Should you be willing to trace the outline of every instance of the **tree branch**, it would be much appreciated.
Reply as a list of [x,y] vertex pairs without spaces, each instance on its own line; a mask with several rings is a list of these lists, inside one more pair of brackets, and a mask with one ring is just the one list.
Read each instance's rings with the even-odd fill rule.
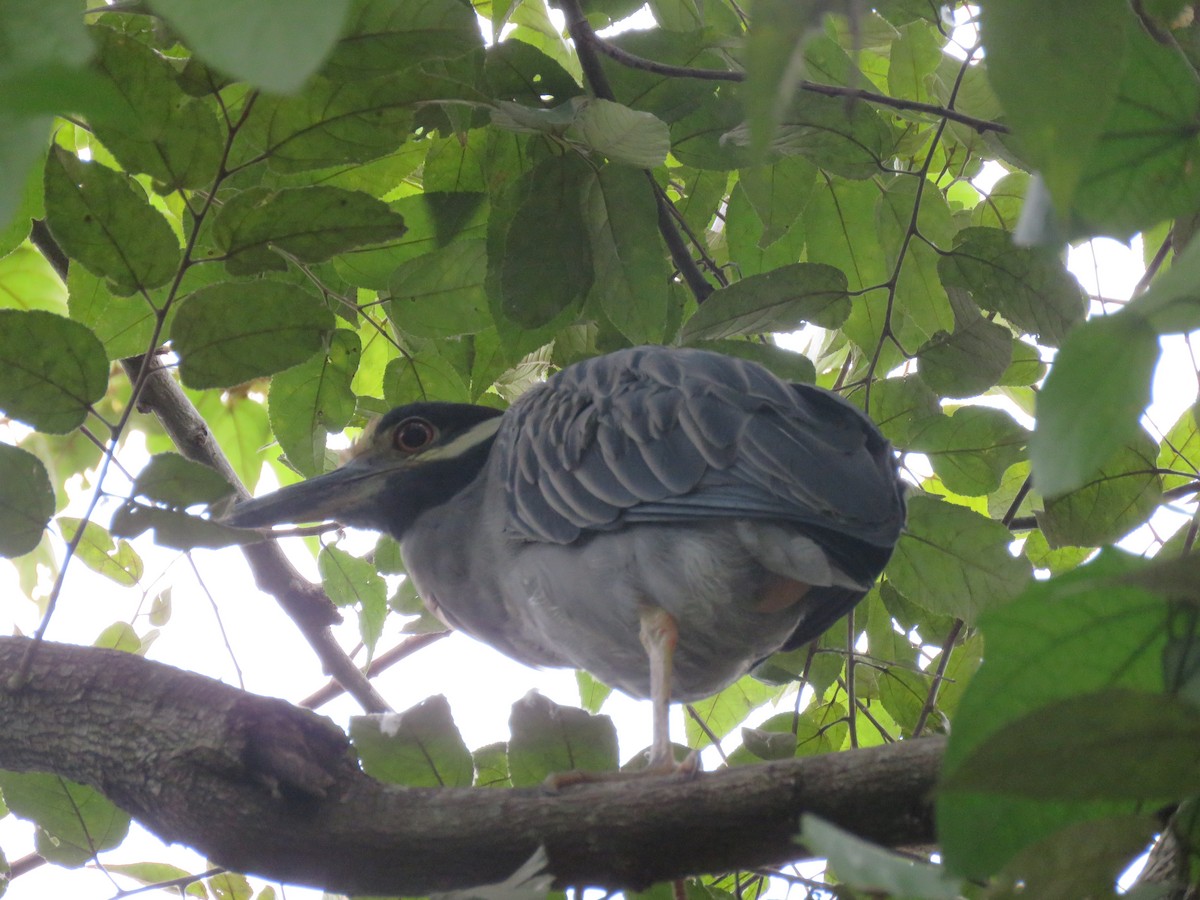
[[[677,270],[698,303],[703,303],[714,289],[693,258],[682,235],[679,231],[669,209],[670,201],[650,170],[644,170],[654,194],[658,211],[658,227]],[[611,101],[616,99],[596,50],[604,43],[591,27],[577,0],[560,0],[560,6],[564,13],[568,32],[574,42],[585,82],[596,97]]]
[[[944,106],[899,98],[858,88],[805,81],[801,81],[797,87],[802,91],[857,100],[898,110],[924,113],[965,125],[982,134],[989,132],[1004,134],[1009,132],[1008,127],[1001,123],[968,115]],[[689,67],[664,63],[631,53],[615,45],[596,34],[584,18],[582,28],[586,28],[586,34],[577,35],[572,29],[572,36],[578,48],[581,37],[599,52],[625,67],[669,77],[737,83],[745,82],[745,73],[740,71]],[[564,10],[574,4],[574,0],[564,0]]]
[[[390,708],[336,641],[329,627],[340,620],[340,615],[322,589],[303,578],[273,540],[260,543],[244,545],[242,549],[260,589],[272,595],[298,627],[320,660],[327,674],[335,679],[369,712],[383,712]],[[214,439],[206,422],[159,359],[152,356],[123,359],[121,364],[132,383],[141,376],[144,380],[137,401],[139,411],[153,413],[181,453],[216,470],[244,497],[248,494],[224,453]],[[34,220],[30,239],[65,283],[69,270],[69,261],[42,220]]]
[[[214,680],[116,651],[45,643],[35,658],[30,680],[20,689],[0,692],[0,767],[18,771],[47,771],[95,787],[164,840],[183,842],[230,869],[351,894],[415,895],[504,879],[543,845],[558,884],[593,884],[626,889],[704,871],[754,867],[804,856],[794,842],[799,814],[810,811],[875,842],[896,847],[933,841],[931,798],[944,744],[934,738],[733,769],[682,780],[677,776],[635,778],[561,789],[423,789],[382,785],[359,771],[341,731],[325,719],[276,699],[253,696]],[[0,637],[0,685],[15,672],[30,641]]]

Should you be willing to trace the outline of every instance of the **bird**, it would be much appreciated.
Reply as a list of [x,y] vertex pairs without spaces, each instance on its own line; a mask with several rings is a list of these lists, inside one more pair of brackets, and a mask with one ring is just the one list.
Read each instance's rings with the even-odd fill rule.
[[650,771],[675,766],[668,725],[669,703],[693,701],[719,692],[773,653],[802,646],[822,634],[866,596],[891,556],[905,523],[904,491],[891,445],[865,413],[835,393],[810,384],[785,382],[756,362],[694,348],[646,346],[624,349],[574,363],[534,385],[504,411],[481,405],[426,401],[399,406],[369,425],[339,468],[258,498],[239,501],[224,518],[229,525],[257,528],[286,523],[329,522],[386,532],[399,542],[406,572],[429,609],[445,623],[530,666],[582,668],[611,687],[654,704]]

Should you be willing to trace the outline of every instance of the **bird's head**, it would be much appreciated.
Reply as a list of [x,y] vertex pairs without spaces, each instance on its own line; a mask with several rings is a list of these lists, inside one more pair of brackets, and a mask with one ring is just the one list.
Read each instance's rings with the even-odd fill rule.
[[223,518],[224,523],[240,527],[262,527],[280,523],[332,522],[384,531],[399,539],[421,513],[451,499],[477,477],[485,464],[500,424],[501,410],[466,404],[423,402],[395,408],[372,424],[350,451],[348,460],[337,469],[267,495],[237,503]]

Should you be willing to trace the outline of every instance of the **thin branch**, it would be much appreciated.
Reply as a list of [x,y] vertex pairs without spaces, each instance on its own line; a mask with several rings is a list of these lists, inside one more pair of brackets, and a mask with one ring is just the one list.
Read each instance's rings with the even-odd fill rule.
[[[982,135],[989,132],[1004,134],[1009,132],[1008,127],[1001,123],[968,115],[947,107],[894,97],[859,88],[802,81],[798,86],[801,91],[861,101],[899,110],[924,113],[968,126]],[[601,53],[626,67],[665,76],[734,83],[745,82],[746,75],[740,71],[689,67],[667,64],[633,54],[611,43],[597,35],[585,19],[586,41]],[[572,31],[578,49],[581,36]]]
[[[653,189],[658,211],[658,227],[677,270],[698,303],[702,303],[714,290],[696,263],[668,208],[671,202],[648,169],[644,171]],[[590,26],[577,0],[562,0],[561,7],[565,15],[567,28],[574,42],[585,81],[596,97],[612,101],[616,99],[609,81],[596,51],[604,42]]]

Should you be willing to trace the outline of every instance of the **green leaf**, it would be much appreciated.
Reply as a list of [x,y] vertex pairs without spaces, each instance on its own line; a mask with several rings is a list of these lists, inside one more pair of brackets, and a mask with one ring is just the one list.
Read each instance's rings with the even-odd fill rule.
[[[1103,122],[1100,137],[1084,159],[1072,135],[1067,156],[1083,158],[1083,166],[1073,199],[1067,235],[1110,234],[1124,240],[1164,219],[1191,213],[1200,199],[1200,150],[1190,134],[1200,110],[1200,86],[1196,84],[1194,66],[1176,44],[1163,45],[1126,12],[1128,44],[1123,60],[1105,60],[1110,69],[1121,72],[1116,101]],[[1107,15],[1088,12],[1094,26],[1112,28]],[[1085,52],[1095,55],[1100,45],[1092,45]],[[1120,4],[1120,0],[1105,0],[1106,5]]]
[[156,542],[162,546],[180,550],[189,550],[199,548],[215,548],[260,541],[262,536],[251,530],[235,528],[197,517],[180,510],[155,507],[129,500],[114,513],[109,528],[113,536],[132,539],[150,530],[154,531]]
[[595,287],[602,309],[612,323],[633,344],[660,343],[665,335],[668,298],[671,270],[666,261],[666,253],[657,224],[657,208],[650,184],[643,173],[629,168],[608,165],[586,181],[584,191],[584,214],[596,276]]
[[0,307],[22,310],[41,310],[61,315],[67,312],[65,286],[43,255],[30,245],[26,244],[18,247],[6,256],[0,256]]
[[155,328],[157,315],[154,307],[141,296],[121,297],[114,295],[106,281],[90,272],[82,266],[71,266],[68,275],[68,303],[71,318],[91,329],[102,343],[109,359],[120,359],[146,352]]
[[404,712],[373,716],[356,716],[351,719],[350,736],[368,775],[382,782],[417,787],[469,787],[473,784],[474,766],[471,754],[454,723],[449,704],[444,696],[436,694]]
[[590,149],[602,154],[612,161],[642,168],[653,168],[663,163],[670,149],[670,136],[668,126],[651,113],[637,111],[611,101],[595,98],[577,102],[578,110],[574,121],[566,133],[567,138],[578,142]]
[[400,237],[405,231],[404,220],[381,201],[364,193],[325,186],[285,189],[277,192],[245,191],[224,206],[214,225],[214,239],[224,254],[226,268],[233,275],[245,275],[274,270],[285,271],[289,263],[278,251],[308,263],[323,262],[342,252]]
[[[22,214],[30,206],[28,180],[40,172],[40,163],[43,159],[53,120],[49,115],[26,120],[0,111],[0,134],[4,135],[0,143],[0,169],[8,174],[0,182],[0,228],[11,225],[19,229],[21,240],[26,236],[29,224]],[[35,205],[41,200],[33,200]],[[37,190],[39,198],[42,192]]]
[[[524,195],[506,228],[502,252],[489,259],[489,265],[498,275],[500,307],[505,318],[526,328],[538,328],[551,322],[579,302],[593,284],[593,266],[584,223],[583,193],[592,176],[592,169],[574,154],[548,158],[522,177],[518,187]],[[545,228],[546,222],[556,222],[556,228]]]
[[886,850],[837,827],[810,813],[801,816],[801,832],[797,839],[810,854],[827,859],[829,865],[837,874],[839,883],[865,894],[917,900],[957,900],[963,889],[962,883],[948,874],[942,866],[917,861]]
[[55,238],[67,254],[97,275],[108,279],[118,293],[129,294],[163,285],[175,275],[181,259],[178,240],[164,217],[150,205],[142,189],[128,177],[97,163],[84,163],[65,150],[54,147],[45,169],[46,210],[47,222]]
[[1162,484],[1165,491],[1196,481],[1200,474],[1200,430],[1197,423],[1195,407],[1184,411],[1165,436],[1161,444],[1157,464],[1159,469],[1172,470],[1178,474],[1162,474]]
[[844,322],[850,310],[845,273],[830,266],[810,263],[795,263],[764,274],[748,277],[713,292],[686,323],[681,334],[684,341],[720,339],[734,335],[796,330],[806,321],[828,328],[837,328]]
[[204,61],[232,76],[263,90],[279,93],[291,93],[299,89],[323,62],[338,36],[350,5],[349,0],[234,0],[215,5],[198,0],[151,0],[150,7],[168,23]]
[[1014,340],[1009,330],[980,316],[951,333],[939,332],[917,350],[920,377],[940,396],[957,398],[977,396],[1000,382],[1009,368],[1014,350]]
[[908,449],[925,453],[929,458],[935,472],[950,490],[963,496],[980,496],[992,493],[1000,487],[1002,476],[1009,466],[1023,457],[1029,433],[1004,410],[979,406],[961,407],[950,416],[931,418],[917,425]]
[[722,739],[745,721],[748,713],[762,705],[776,695],[777,689],[761,682],[750,676],[745,676],[712,697],[690,704],[699,722],[690,714],[684,723],[689,747],[697,748],[705,747],[711,743],[713,734],[718,739]]
[[392,274],[389,285],[392,298],[387,305],[389,319],[403,332],[420,337],[440,338],[477,333],[493,326],[485,285],[488,264],[485,239],[455,240],[447,246],[402,263]]
[[160,453],[153,456],[135,478],[131,496],[141,496],[151,501],[179,509],[201,504],[210,504],[230,494],[233,488],[217,471],[201,463],[190,460],[176,453]]
[[1076,280],[1065,269],[1056,248],[1027,248],[1014,246],[1010,235],[997,229],[967,228],[957,234],[954,251],[940,260],[938,270],[946,287],[968,289],[978,306],[999,313],[1014,324],[1039,338],[1041,343],[1053,346],[1060,345],[1072,327],[1082,321],[1087,307],[1086,296]]
[[1155,470],[1158,448],[1146,433],[1139,428],[1134,440],[1122,447],[1094,472],[1090,480],[1074,491],[1045,501],[1045,509],[1036,515],[1051,549],[1069,545],[1093,547],[1116,540],[1147,520],[1162,500],[1161,483]]
[[927,495],[909,497],[907,524],[885,573],[889,581],[911,601],[935,613],[952,615],[972,624],[984,610],[999,606],[1017,596],[1029,581],[1031,573],[1028,561],[1012,556],[1007,548],[1012,538],[1007,528],[970,510]]
[[439,400],[449,402],[469,402],[470,398],[468,387],[450,359],[443,355],[434,347],[428,347],[420,351],[392,360],[388,363],[383,380],[384,397],[389,405],[394,406],[424,400]]
[[334,546],[327,546],[322,548],[318,558],[318,566],[325,591],[336,606],[386,607],[387,591],[386,584],[369,561],[354,556]]
[[612,688],[599,681],[584,670],[576,670],[575,674],[580,696],[581,706],[590,714],[597,714],[607,698],[612,693]]
[[35,455],[19,448],[0,442],[0,556],[9,557],[21,556],[34,550],[41,540],[43,532],[55,510],[55,494],[45,468]]
[[92,859],[96,854],[120,845],[128,833],[130,817],[95,790],[48,773],[20,773],[0,771],[0,791],[9,810],[15,815],[34,822],[39,826],[37,852],[50,862],[69,867],[77,867]]
[[542,783],[549,775],[574,771],[616,771],[618,762],[617,734],[609,716],[592,716],[583,710],[557,705],[533,690],[512,706],[508,752],[512,782],[515,787],[529,787]]
[[[849,179],[862,180],[878,175],[886,166],[895,144],[891,129],[883,117],[867,104],[846,104],[843,99],[799,91],[783,116],[778,132],[769,145],[770,153],[782,156],[802,156],[823,170]],[[728,136],[729,143],[737,144],[748,141],[746,130],[740,126],[731,130]]]
[[776,345],[747,340],[731,340],[689,342],[692,346],[755,362],[763,366],[785,381],[796,383],[814,383],[816,379],[815,369],[811,360],[802,354]]
[[1008,724],[975,748],[942,783],[942,790],[971,790],[1038,799],[1069,800],[1132,800],[1158,805],[1196,793],[1200,788],[1200,713],[1192,703],[1166,694],[1121,689],[1109,689],[1063,699],[1034,710]]
[[[668,124],[689,114],[710,98],[713,92],[713,83],[692,79],[683,79],[623,65],[603,55],[601,61],[614,95],[621,98],[635,109],[652,113]],[[715,42],[713,31],[693,26],[684,33],[669,33],[659,29],[631,29],[606,36],[608,42],[629,53],[671,65],[707,68],[721,68],[724,64],[720,51],[711,48]]]
[[512,787],[508,764],[507,742],[498,742],[476,749],[472,755],[476,776],[472,786],[486,788],[497,788]]
[[236,146],[251,159],[265,157],[270,168],[278,172],[291,173],[348,163],[374,160],[394,151],[408,139],[413,114],[412,104],[428,93],[428,80],[407,75],[402,78],[392,78],[345,84],[316,79],[300,94],[293,97],[259,97],[241,134],[243,141]]
[[108,386],[108,361],[98,340],[87,328],[66,318],[41,311],[0,310],[0,368],[6,373],[0,380],[0,408],[6,415],[27,423],[38,430],[55,434],[65,434],[83,423],[91,405],[103,398]]
[[1057,355],[1037,402],[1037,427],[1029,449],[1035,478],[1044,496],[1055,496],[1077,488],[1091,479],[1119,448],[1133,440],[1141,431],[1139,419],[1150,400],[1150,383],[1159,354],[1158,336],[1142,317],[1132,314],[1098,317],[1084,324],[1069,337]]
[[1004,106],[1007,120],[1020,139],[1022,147],[1046,179],[1059,211],[1068,209],[1087,160],[1116,101],[1130,31],[1138,27],[1122,0],[1062,0],[1049,6],[1036,0],[1000,0],[985,5],[979,26],[986,50],[988,78]]
[[[366,80],[395,73],[398,69],[414,67],[431,59],[460,56],[483,45],[480,29],[471,5],[461,2],[431,2],[427,0],[354,0],[344,35],[333,50],[322,72],[331,78],[346,81]],[[295,14],[280,12],[283,16]]]
[[284,370],[307,360],[322,346],[325,334],[334,328],[333,316],[320,300],[296,286],[277,282],[262,281],[247,283],[219,284],[200,289],[185,299],[172,326],[172,340],[180,361],[180,372],[184,383],[193,388],[226,387]]
[[345,328],[332,332],[327,349],[306,362],[277,374],[271,381],[268,402],[271,429],[290,464],[302,474],[310,477],[324,472],[327,434],[344,430],[356,411],[356,397],[350,386],[361,354],[361,343],[358,334]]
[[744,169],[739,172],[738,180],[763,227],[760,245],[765,248],[779,239],[796,221],[806,206],[815,186],[816,168],[811,162],[799,157],[787,157],[773,164]]
[[74,539],[81,525],[83,526],[83,535],[78,544],[76,554],[87,567],[122,586],[131,587],[140,581],[144,568],[142,560],[127,541],[114,542],[109,533],[93,522],[70,517],[60,516],[57,520],[65,540],[70,541]]
[[[870,389],[868,414],[889,441],[894,445],[903,449],[907,448],[915,432],[925,420],[942,415],[938,399],[920,378],[912,375],[899,378],[890,378],[875,382]],[[856,391],[847,397],[862,407],[863,391]]]
[[818,28],[822,11],[816,3],[788,0],[760,0],[754,4],[753,17],[745,39],[746,80],[739,94],[745,104],[747,121],[745,142],[754,158],[761,158],[770,144],[805,72],[803,60],[803,44],[806,37]]
[[178,83],[175,70],[168,61],[142,42],[106,27],[96,27],[91,30],[100,50],[94,66],[101,83],[110,85],[123,104],[123,118],[98,119],[93,125],[97,135],[128,173],[147,173],[156,181],[156,190],[163,195],[182,188],[208,187],[217,174],[224,147],[223,135],[214,111],[203,102],[186,96]]
[[[959,765],[984,741],[1024,715],[1055,702],[1101,690],[1119,688],[1141,691],[1163,690],[1163,659],[1167,630],[1167,603],[1157,596],[1119,581],[1142,567],[1142,562],[1114,551],[1105,551],[1091,564],[1045,582],[1031,582],[1022,597],[985,615],[979,623],[987,644],[987,656],[960,701],[944,763],[945,777],[951,777]],[[1112,806],[997,797],[992,794],[958,791],[939,795],[937,805],[938,828],[948,867],[957,873],[983,876],[996,871],[1020,850],[1066,824],[1106,814]]]
[[[1076,898],[1112,896],[1113,888],[1132,861],[1142,854],[1162,827],[1152,814],[1109,816],[1091,821],[1073,823],[1022,850],[1000,873],[993,882],[1001,891],[1006,889],[1049,900],[1072,900]],[[1119,895],[1132,899],[1162,898],[1164,885],[1156,886],[1146,882]]]

